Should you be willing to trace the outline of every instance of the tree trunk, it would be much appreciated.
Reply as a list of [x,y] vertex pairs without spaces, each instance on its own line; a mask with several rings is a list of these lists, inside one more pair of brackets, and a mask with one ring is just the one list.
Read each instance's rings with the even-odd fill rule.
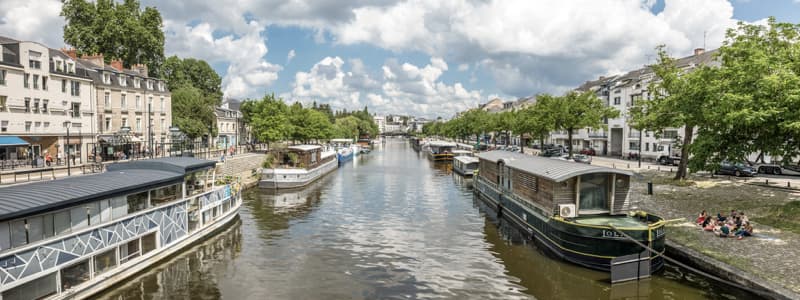
[[544,150],[544,146],[545,134],[541,133],[539,137],[540,141],[540,152],[543,152]]
[[520,134],[520,152],[524,154],[525,152],[524,153],[524,148],[525,144],[523,140],[523,134]]
[[567,130],[568,136],[568,158],[570,158],[571,160],[573,153],[572,145],[573,143],[573,139],[572,134],[573,136],[573,131],[571,128]]
[[674,179],[683,179],[687,178],[688,173],[687,168],[689,156],[689,147],[692,141],[693,130],[693,126],[688,123],[685,127],[684,135],[683,144],[681,148],[681,156],[680,161],[676,175]]

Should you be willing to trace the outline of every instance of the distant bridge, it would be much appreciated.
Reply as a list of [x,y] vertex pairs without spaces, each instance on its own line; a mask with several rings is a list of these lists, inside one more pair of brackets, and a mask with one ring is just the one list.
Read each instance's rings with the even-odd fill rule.
[[398,131],[390,131],[382,133],[381,132],[381,136],[409,136],[409,133],[405,131],[396,130]]

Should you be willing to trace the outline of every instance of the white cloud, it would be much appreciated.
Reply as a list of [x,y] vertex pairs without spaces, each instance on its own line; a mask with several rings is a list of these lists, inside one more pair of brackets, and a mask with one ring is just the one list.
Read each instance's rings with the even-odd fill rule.
[[461,72],[469,70],[469,64],[463,63],[458,65],[458,71],[463,71]]
[[292,49],[288,52],[287,57],[287,64],[291,62],[291,61],[296,55],[295,51],[296,50]]
[[52,48],[59,48],[64,46],[62,31],[65,22],[63,18],[59,16],[62,4],[60,0],[3,0],[0,6],[4,8],[0,12],[0,33],[14,39],[38,42]]
[[447,114],[475,106],[482,100],[481,92],[467,89],[460,82],[449,85],[440,81],[440,77],[449,67],[442,58],[431,58],[429,64],[421,67],[408,63],[401,63],[391,58],[381,68],[380,75],[371,74],[359,59],[350,60],[349,67],[340,57],[326,57],[317,63],[307,72],[297,72],[292,91],[281,96],[288,101],[328,103],[335,108],[349,108],[369,106],[371,111],[381,113],[402,113],[423,115],[431,117]]

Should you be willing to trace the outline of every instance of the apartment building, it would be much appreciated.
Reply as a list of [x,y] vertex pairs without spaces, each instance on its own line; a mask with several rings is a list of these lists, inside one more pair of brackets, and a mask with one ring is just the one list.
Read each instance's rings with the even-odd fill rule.
[[76,162],[85,162],[89,153],[88,145],[92,142],[96,129],[93,122],[96,112],[92,94],[92,82],[88,70],[73,58],[60,51],[35,42],[20,41],[5,37],[0,37],[0,162],[6,165],[10,163],[18,163],[50,155],[55,162],[59,157],[68,158],[74,157]]
[[[131,69],[124,69],[122,61],[112,60],[107,65],[102,54],[77,58],[75,50],[63,50],[69,55],[87,68],[94,87],[93,95],[96,99],[98,144],[100,153],[105,158],[118,150],[125,151],[129,156],[135,152],[151,150],[159,151],[157,145],[170,141],[169,129],[172,123],[171,102],[171,95],[163,80],[148,76],[148,69],[146,65],[138,64],[133,65]],[[123,144],[127,146],[118,147]],[[152,144],[153,148],[148,147]]]
[[230,108],[229,103],[223,103],[223,105],[215,108],[215,112],[217,121],[218,133],[217,137],[213,138],[212,143],[218,147],[216,148],[226,148],[237,145],[241,142],[240,137],[240,131],[242,123],[242,115],[240,111]]
[[[574,133],[572,147],[577,151],[586,148],[593,148],[598,155],[626,157],[633,153],[638,153],[641,147],[642,158],[656,158],[662,155],[673,155],[678,152],[675,148],[676,140],[684,130],[683,128],[667,128],[660,132],[646,131],[640,132],[631,126],[629,109],[637,103],[635,102],[650,99],[647,90],[650,83],[657,79],[651,68],[645,67],[620,75],[601,77],[596,80],[588,81],[576,89],[580,91],[592,91],[608,105],[620,111],[619,117],[605,120],[606,129],[582,129]],[[709,51],[699,48],[694,50],[693,55],[676,59],[676,66],[684,71],[688,72],[701,65],[715,65],[719,63],[713,59],[716,50]],[[568,146],[567,135],[565,131],[555,131],[550,134],[550,141],[557,144]]]

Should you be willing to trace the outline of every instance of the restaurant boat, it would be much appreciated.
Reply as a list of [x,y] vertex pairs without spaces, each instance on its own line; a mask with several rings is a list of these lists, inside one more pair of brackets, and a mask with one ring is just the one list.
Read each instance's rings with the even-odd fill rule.
[[187,157],[171,157],[107,165],[106,173],[73,177],[0,188],[0,293],[3,300],[26,299],[80,299],[89,297],[151,266],[193,243],[221,229],[236,218],[241,204],[241,190],[238,181],[227,183],[215,179],[215,162]]
[[434,161],[452,162],[453,155],[453,151],[458,146],[454,143],[441,141],[432,141],[427,144],[427,150],[428,158]]
[[453,158],[453,170],[458,174],[466,177],[470,177],[474,175],[475,170],[478,169],[479,159],[473,156],[469,156],[461,155],[462,156],[457,156]]
[[355,157],[357,153],[351,139],[338,138],[340,139],[331,139],[330,141],[337,154],[337,158],[339,162],[339,165],[341,165],[345,162],[349,161]]
[[259,187],[264,188],[283,189],[303,187],[316,180],[337,168],[337,153],[332,150],[325,150],[321,145],[298,145],[294,146],[290,146],[284,149],[277,149],[269,152],[274,158],[271,168],[262,168],[262,176],[259,182]]
[[[530,234],[531,238],[559,257],[579,265],[608,272],[613,258],[643,253],[644,249],[621,234],[618,230],[661,253],[665,247],[665,221],[660,217],[640,211],[633,211],[630,199],[630,182],[632,173],[628,171],[532,156],[505,151],[492,151],[478,154],[479,162],[479,171],[474,183],[476,193],[501,216]],[[654,272],[663,267],[663,258],[651,252],[643,258],[650,262],[650,270]]]
[[462,156],[473,157],[474,157],[474,155],[473,151],[468,150],[456,149],[452,151],[454,159],[456,157]]

